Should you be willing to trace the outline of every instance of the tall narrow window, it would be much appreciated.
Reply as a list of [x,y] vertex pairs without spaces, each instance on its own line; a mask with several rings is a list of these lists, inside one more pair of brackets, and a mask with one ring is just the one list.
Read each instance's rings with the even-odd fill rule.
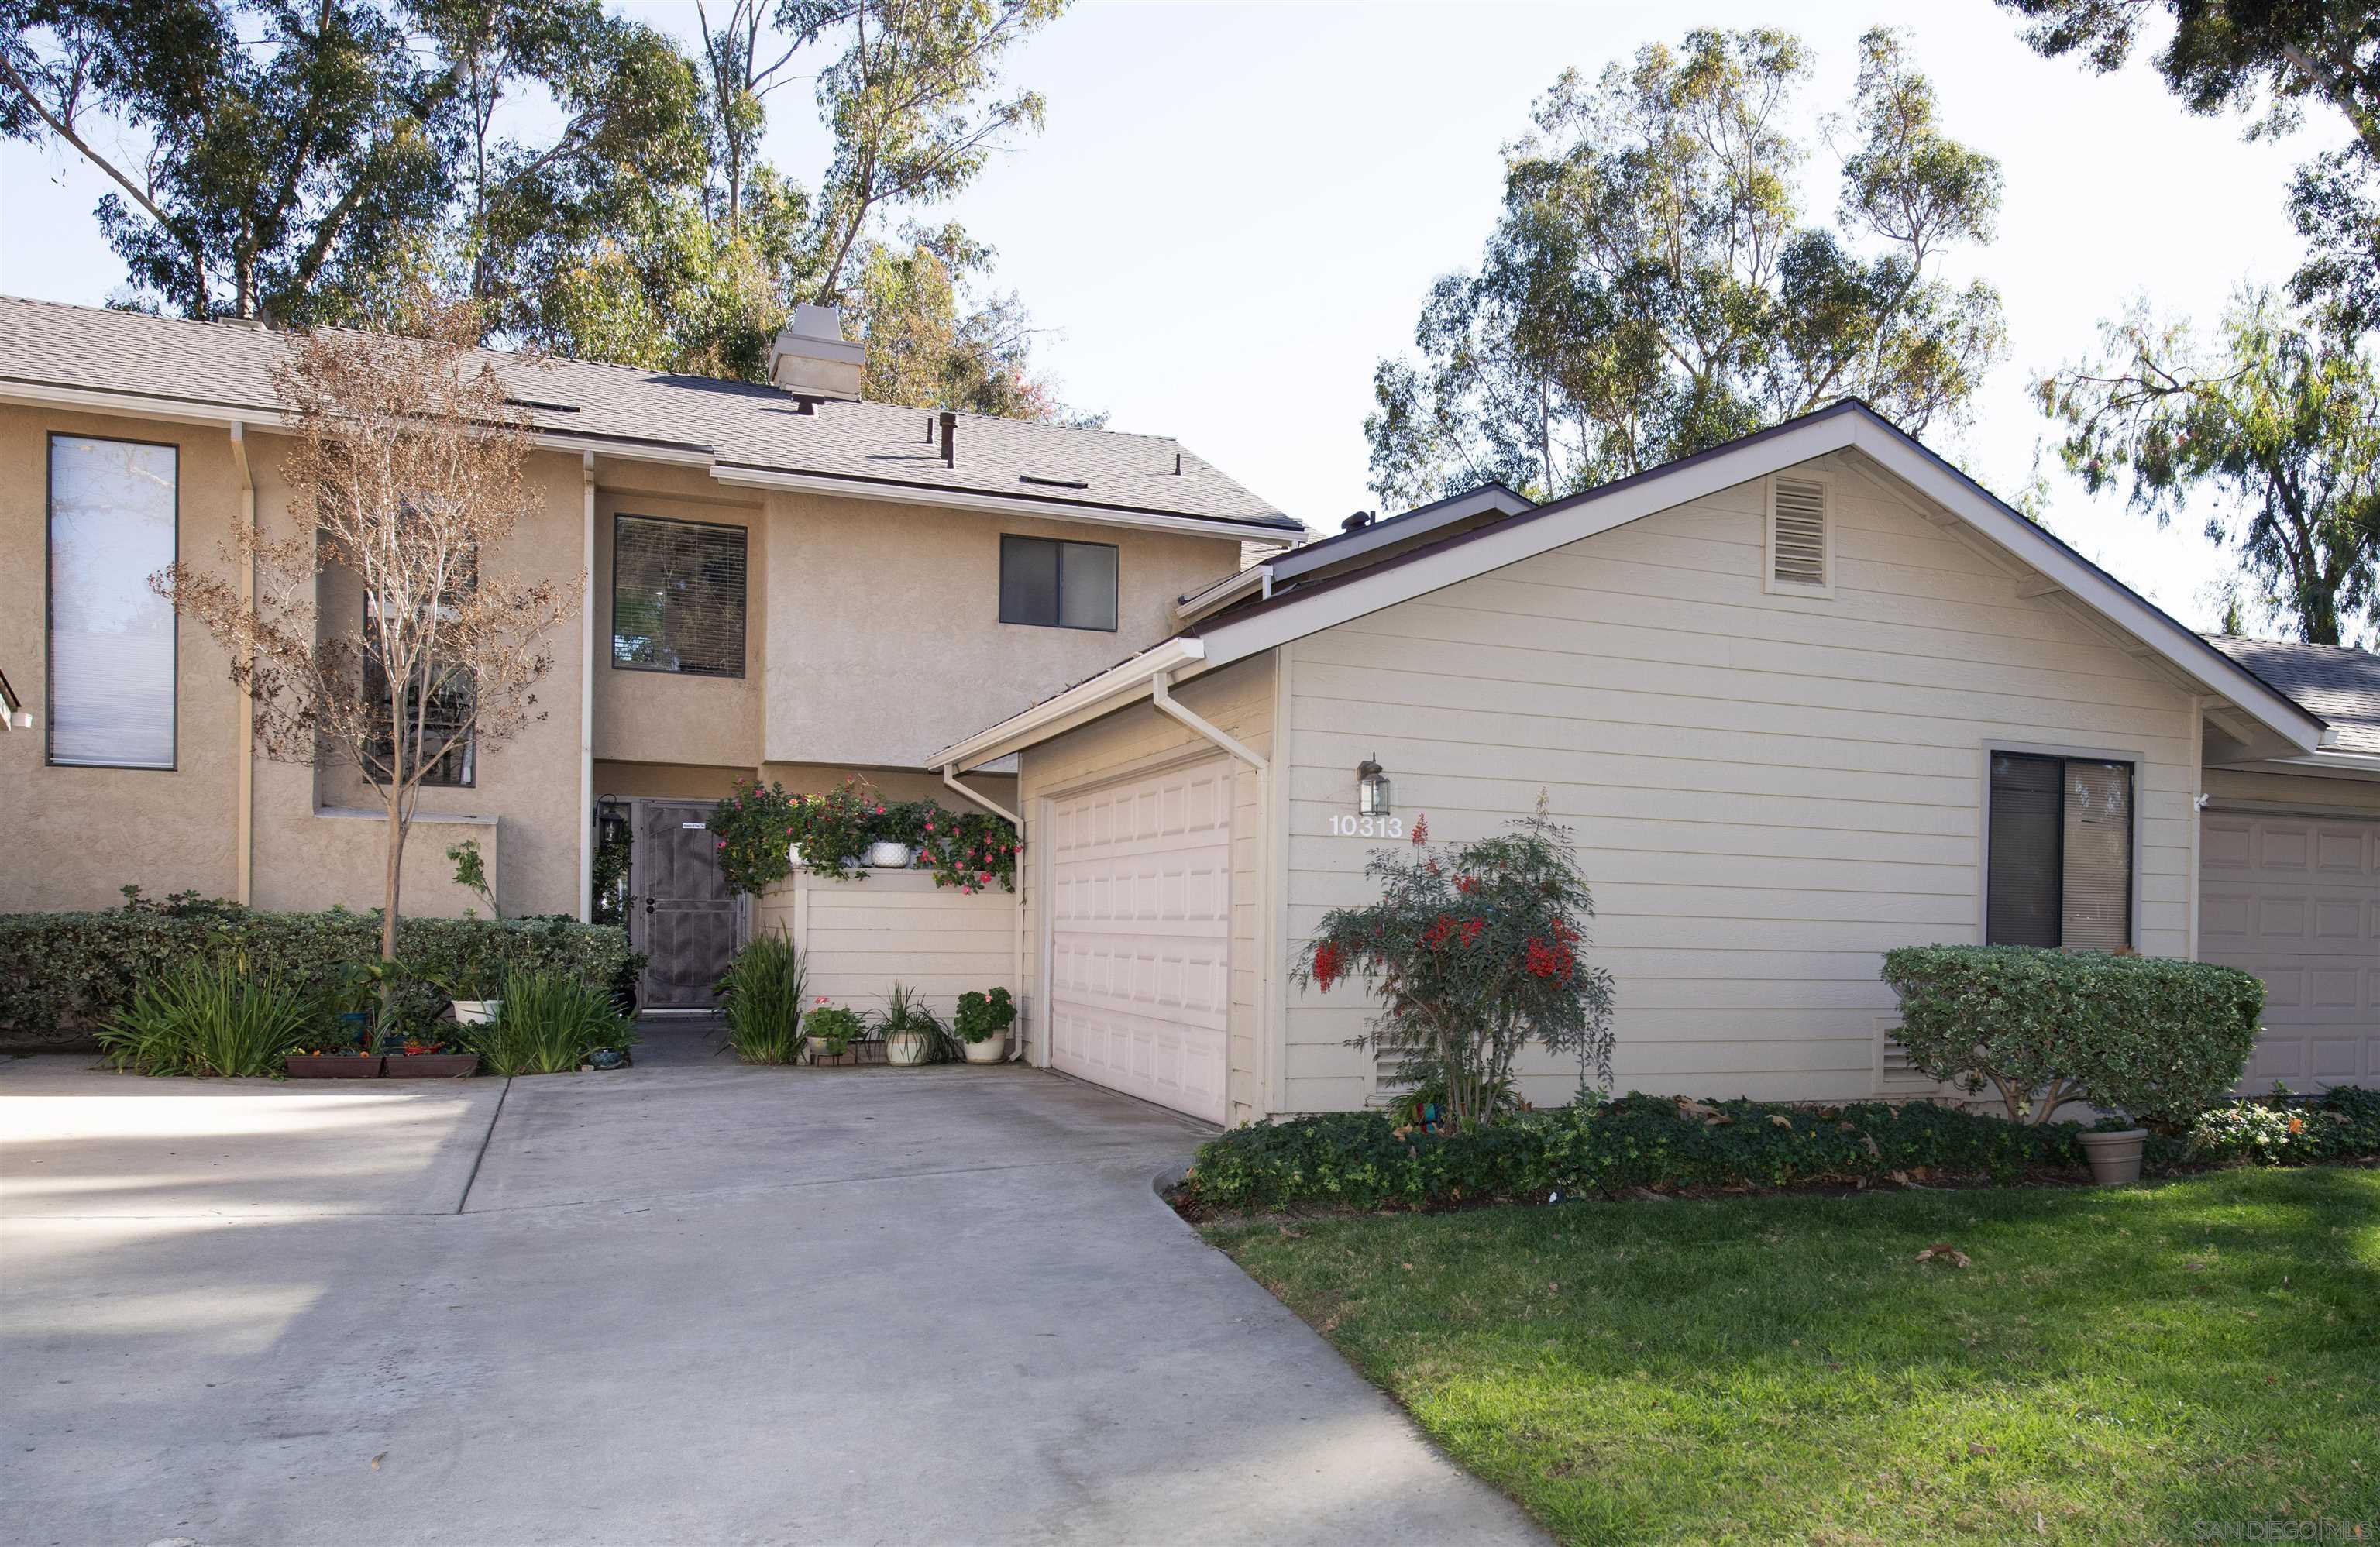
[[172,446],[54,434],[49,442],[48,634],[48,761],[56,765],[167,769],[175,767],[176,635],[174,608],[148,586],[148,576],[175,563],[177,556],[177,449]]
[[739,679],[746,671],[747,531],[744,527],[621,514],[615,516],[613,550],[614,589],[613,657],[615,667]]
[[1119,550],[1112,545],[1003,535],[1001,548],[1000,622],[1006,623],[1112,631],[1118,627]]
[[1985,911],[1986,943],[2118,950],[2131,946],[2133,767],[2126,763],[1997,752],[1992,755]]

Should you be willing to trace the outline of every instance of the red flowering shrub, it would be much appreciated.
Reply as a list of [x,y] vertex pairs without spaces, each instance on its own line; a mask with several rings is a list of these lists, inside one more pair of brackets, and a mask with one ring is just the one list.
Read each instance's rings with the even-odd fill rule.
[[1594,903],[1569,831],[1548,818],[1541,796],[1538,811],[1490,837],[1432,850],[1425,819],[1414,822],[1415,846],[1377,850],[1365,870],[1382,888],[1378,902],[1326,913],[1293,972],[1293,982],[1327,992],[1342,980],[1360,979],[1377,998],[1379,1014],[1355,1045],[1375,1046],[1395,1058],[1397,1079],[1442,1092],[1449,1115],[1458,1122],[1488,1120],[1512,1092],[1513,1058],[1530,1041],[1580,1059],[1582,1082],[1590,1065],[1608,1087],[1610,1078],[1612,987],[1609,973],[1583,961]]

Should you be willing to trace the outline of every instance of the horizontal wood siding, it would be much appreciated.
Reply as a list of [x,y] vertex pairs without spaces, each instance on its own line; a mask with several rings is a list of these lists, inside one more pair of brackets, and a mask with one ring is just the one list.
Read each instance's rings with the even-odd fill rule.
[[[1144,701],[1027,749],[1021,755],[1018,810],[1027,822],[1026,864],[1019,868],[1027,939],[1025,954],[1028,1033],[1038,1060],[1041,1021],[1039,917],[1030,888],[1038,872],[1032,856],[1032,830],[1042,799],[1055,790],[1134,776],[1188,754],[1220,750]],[[1258,932],[1262,903],[1260,778],[1247,765],[1236,762],[1232,825],[1232,965],[1228,1091],[1232,1122],[1261,1115],[1257,1039],[1261,1014],[1260,977],[1264,954]],[[1270,756],[1274,737],[1273,669],[1269,655],[1221,669],[1175,688],[1176,700],[1263,755]]]
[[938,1015],[951,1016],[961,993],[1003,986],[1017,992],[1014,897],[997,888],[972,895],[934,885],[931,874],[921,871],[871,871],[866,880],[838,881],[805,870],[761,895],[756,913],[757,933],[784,933],[805,950],[810,996],[865,1010],[880,1008],[895,980],[917,991]]
[[[1374,755],[1388,768],[1405,821],[1426,813],[1434,839],[1475,837],[1532,806],[1540,789],[1576,835],[1599,908],[1593,956],[1619,980],[1617,1086],[1724,1096],[1841,1098],[1877,1090],[1879,1027],[1889,1027],[1895,999],[1878,978],[1881,952],[1896,945],[1979,939],[1984,747],[2012,743],[2139,752],[2139,947],[2156,955],[2187,950],[2193,781],[2192,705],[2183,686],[2059,600],[2022,598],[2006,562],[1924,519],[1908,497],[1831,458],[1834,598],[1766,593],[1762,485],[1744,485],[1337,626],[1296,643],[1290,691],[1289,926],[1301,942],[1326,908],[1370,900],[1361,868],[1373,841],[1330,835],[1330,816],[1354,811],[1355,764]],[[1361,989],[1292,999],[1287,1014],[1286,1106],[1293,1111],[1353,1107],[1373,1091],[1371,1055],[1343,1045],[1366,1028]],[[1536,1054],[1524,1065],[1530,1100],[1561,1101],[1579,1075]]]

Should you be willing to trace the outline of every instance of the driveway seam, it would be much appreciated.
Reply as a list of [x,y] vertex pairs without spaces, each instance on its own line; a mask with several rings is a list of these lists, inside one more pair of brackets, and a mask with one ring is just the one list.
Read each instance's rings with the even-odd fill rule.
[[506,1077],[504,1086],[492,1113],[490,1123],[483,1134],[470,1172],[453,1213],[458,1215],[466,1212],[468,1197],[488,1151],[504,1104],[516,1077]]

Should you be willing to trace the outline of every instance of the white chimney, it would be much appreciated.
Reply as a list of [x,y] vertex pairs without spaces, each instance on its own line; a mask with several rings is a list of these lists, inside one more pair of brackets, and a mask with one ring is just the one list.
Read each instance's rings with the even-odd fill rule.
[[838,308],[797,303],[791,323],[778,332],[771,349],[770,374],[772,383],[795,395],[813,399],[858,400],[860,394],[864,346],[844,339]]

